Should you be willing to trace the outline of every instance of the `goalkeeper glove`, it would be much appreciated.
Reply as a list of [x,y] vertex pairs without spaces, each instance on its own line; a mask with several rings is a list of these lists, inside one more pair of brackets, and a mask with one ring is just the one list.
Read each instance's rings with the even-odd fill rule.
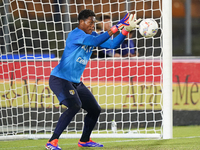
[[129,13],[127,13],[124,17],[124,18],[119,21],[116,25],[111,28],[111,30],[114,34],[115,33],[119,30],[118,29],[124,28],[122,27],[127,26],[131,25],[128,23],[129,17]]
[[129,26],[125,26],[124,29],[129,32],[136,28],[139,28],[139,25],[137,25],[142,19],[141,18],[137,20],[136,19],[136,15],[134,14],[135,15],[131,14],[129,18],[129,21],[128,21],[130,25]]

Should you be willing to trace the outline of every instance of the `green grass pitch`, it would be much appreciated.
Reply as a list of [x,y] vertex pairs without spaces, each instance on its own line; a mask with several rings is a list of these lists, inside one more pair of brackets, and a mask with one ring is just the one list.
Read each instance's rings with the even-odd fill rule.
[[[200,148],[200,126],[183,126],[179,127],[175,126],[174,128],[173,126],[173,139],[166,140],[162,139],[134,139],[112,138],[104,138],[92,139],[95,141],[104,144],[104,148],[79,148],[77,145],[78,139],[61,139],[59,140],[59,144],[62,149],[63,150],[97,150],[150,150],[199,150]],[[45,145],[47,141],[47,139],[40,139],[38,140],[26,140],[4,141],[0,141],[0,150],[12,150],[10,149],[17,150],[45,150],[44,144]]]

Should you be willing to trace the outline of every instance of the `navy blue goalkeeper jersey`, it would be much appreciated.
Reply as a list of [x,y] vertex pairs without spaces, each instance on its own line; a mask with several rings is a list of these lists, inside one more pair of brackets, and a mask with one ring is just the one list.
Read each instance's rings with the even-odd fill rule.
[[87,34],[82,30],[78,28],[76,28],[70,32],[66,41],[66,44],[61,60],[57,66],[52,70],[51,75],[70,81],[70,82],[79,83],[80,81],[81,76],[89,60],[92,53],[93,48],[97,46],[100,46],[106,48],[117,48],[122,43],[126,36],[125,36],[120,33],[114,40],[109,40],[110,37],[107,31],[103,34],[99,35],[95,32],[92,32],[92,34]]

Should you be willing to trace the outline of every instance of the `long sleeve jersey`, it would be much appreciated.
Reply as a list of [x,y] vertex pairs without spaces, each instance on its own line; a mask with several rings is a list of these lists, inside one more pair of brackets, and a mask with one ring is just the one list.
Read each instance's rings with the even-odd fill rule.
[[80,81],[81,76],[89,60],[92,53],[93,48],[99,46],[106,48],[114,49],[119,47],[126,37],[122,34],[121,33],[116,37],[112,40],[108,38],[110,38],[108,32],[106,32],[100,35],[95,32],[92,32],[92,34],[87,34],[82,30],[78,28],[76,28],[70,32],[66,41],[66,44],[61,60],[57,66],[52,70],[51,75],[70,81],[70,82],[79,83]]

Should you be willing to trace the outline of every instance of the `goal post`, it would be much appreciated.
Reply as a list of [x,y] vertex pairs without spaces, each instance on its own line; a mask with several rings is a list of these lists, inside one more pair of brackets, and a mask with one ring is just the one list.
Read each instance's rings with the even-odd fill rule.
[[[69,32],[78,26],[77,15],[83,9],[90,9],[94,11],[98,20],[103,14],[110,14],[112,25],[116,24],[127,12],[137,14],[137,18],[153,18],[159,23],[159,29],[157,35],[151,38],[146,38],[142,37],[136,28],[134,36],[129,38],[134,41],[135,50],[140,55],[135,57],[105,58],[98,58],[98,54],[96,58],[90,59],[83,74],[81,79],[93,94],[101,107],[102,111],[95,127],[92,133],[91,137],[96,138],[161,138],[168,139],[172,138],[172,35],[172,0],[114,0],[109,2],[100,0],[44,0],[40,1],[34,0],[1,0],[0,5],[1,18],[0,21],[0,125],[0,140],[21,139],[30,139],[49,138],[53,132],[59,117],[67,108],[59,105],[57,98],[50,89],[48,83],[50,72],[59,62],[65,46],[65,41]],[[84,123],[84,117],[87,112],[80,110],[63,133],[60,138],[80,138]],[[111,126],[113,119],[117,126],[117,131],[112,131]],[[98,53],[98,48],[93,51]],[[100,20],[96,25],[100,25]]]
[[171,139],[173,136],[173,130],[172,132],[173,123],[172,98],[172,2],[171,0],[167,1],[165,1],[163,0],[163,24],[163,138],[166,139]]

